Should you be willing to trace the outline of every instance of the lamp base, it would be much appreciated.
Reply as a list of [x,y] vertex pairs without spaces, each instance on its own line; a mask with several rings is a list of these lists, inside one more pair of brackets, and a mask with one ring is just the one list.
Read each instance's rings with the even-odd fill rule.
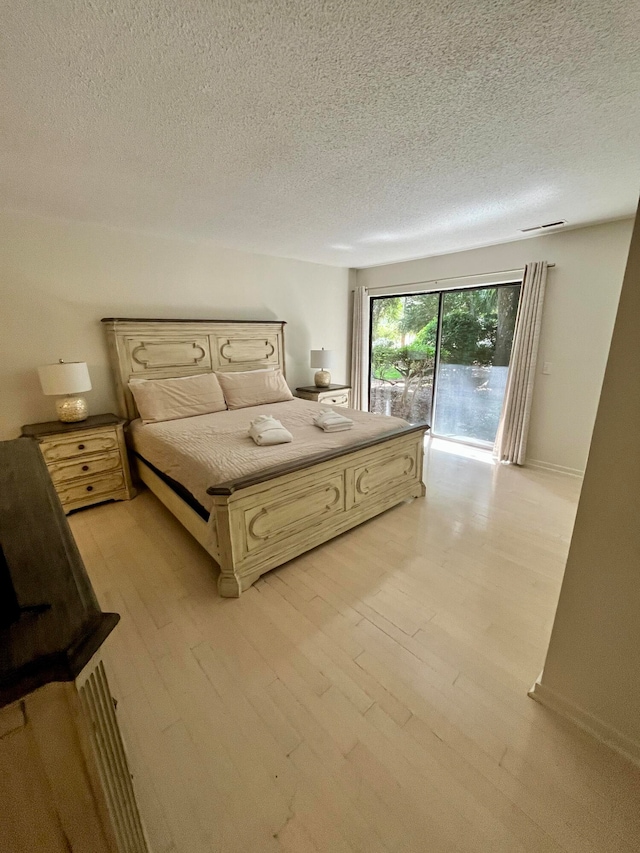
[[83,421],[89,416],[88,407],[85,398],[78,396],[67,396],[56,400],[56,410],[60,421],[67,423]]
[[329,371],[325,370],[320,370],[316,372],[314,377],[315,385],[322,388],[328,387],[331,383],[331,375]]

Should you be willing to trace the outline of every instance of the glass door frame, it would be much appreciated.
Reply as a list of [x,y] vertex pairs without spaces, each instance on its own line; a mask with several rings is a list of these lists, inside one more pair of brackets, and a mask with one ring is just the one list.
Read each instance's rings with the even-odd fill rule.
[[380,300],[390,298],[402,298],[408,296],[419,296],[438,295],[438,324],[437,328],[434,358],[434,369],[431,399],[431,420],[433,420],[436,378],[439,358],[440,346],[442,307],[443,302],[442,291],[436,290],[426,291],[394,294],[375,296],[371,296],[369,302],[369,336],[368,369],[367,402],[367,411],[370,412],[371,404],[371,389],[373,338],[373,304],[374,300]]
[[421,291],[413,291],[376,295],[371,295],[369,301],[369,339],[367,401],[367,412],[371,409],[371,390],[373,335],[373,304],[374,300],[412,296],[419,296],[438,295],[438,320],[436,336],[434,359],[434,370],[431,395],[431,407],[430,426],[428,437],[433,437],[486,450],[493,446],[488,442],[440,435],[434,431],[432,426],[435,422],[435,414],[437,403],[437,386],[440,361],[444,294],[449,293],[473,290],[483,290],[507,286],[522,285],[522,277],[517,277],[512,280],[478,285],[471,284],[462,286]]

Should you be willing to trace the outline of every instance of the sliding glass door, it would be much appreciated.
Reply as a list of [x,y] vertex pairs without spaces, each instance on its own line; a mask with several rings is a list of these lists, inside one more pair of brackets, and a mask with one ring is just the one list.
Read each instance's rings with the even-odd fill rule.
[[505,389],[521,283],[516,283],[386,297],[373,297],[371,308],[370,411],[430,423],[434,435],[490,446],[495,439]]
[[431,422],[433,403],[433,390],[439,309],[440,298],[438,292],[406,296],[375,298],[371,301],[370,411],[397,416],[410,420]]
[[444,292],[442,296],[441,327],[437,380],[437,395],[433,423],[433,434],[471,442],[494,444],[505,389],[520,288],[520,284],[514,285]]

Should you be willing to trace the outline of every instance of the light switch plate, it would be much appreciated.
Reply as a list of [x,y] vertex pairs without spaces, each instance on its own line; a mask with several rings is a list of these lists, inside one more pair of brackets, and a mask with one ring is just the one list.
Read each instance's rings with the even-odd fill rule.
[[543,366],[542,371],[543,374],[548,375],[552,373],[552,368],[553,366],[551,362],[544,362]]

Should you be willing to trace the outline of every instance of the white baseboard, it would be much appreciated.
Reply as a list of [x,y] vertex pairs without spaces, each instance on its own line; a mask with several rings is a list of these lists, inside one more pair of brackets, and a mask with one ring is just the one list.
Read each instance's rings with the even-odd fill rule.
[[542,705],[566,718],[591,735],[611,748],[636,765],[640,766],[640,744],[608,725],[592,714],[556,692],[538,679],[528,693],[530,697]]
[[536,469],[552,471],[566,474],[572,476],[579,477],[583,477],[585,473],[583,469],[578,469],[546,462],[539,460],[527,459],[525,463],[525,467],[530,467]]

